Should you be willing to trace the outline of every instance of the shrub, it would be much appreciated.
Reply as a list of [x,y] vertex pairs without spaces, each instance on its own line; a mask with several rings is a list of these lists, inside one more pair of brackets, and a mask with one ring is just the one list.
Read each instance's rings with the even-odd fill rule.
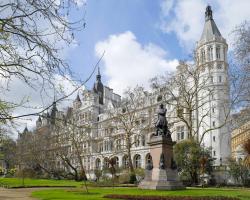
[[33,169],[29,168],[24,168],[24,169],[16,171],[15,175],[18,177],[35,178],[36,178],[36,173]]
[[122,173],[119,177],[119,183],[123,184],[127,184],[130,183],[130,175],[129,177],[127,173]]
[[7,173],[11,176],[14,176],[15,172],[16,174],[17,169],[15,168],[11,168],[13,169],[9,169]]
[[140,168],[136,168],[138,169],[135,169],[135,173],[138,180],[142,180],[145,176],[145,169]]
[[98,169],[95,169],[94,172],[96,179],[96,181],[100,181],[98,180],[100,179],[102,175],[102,171]]
[[129,183],[132,184],[133,184],[137,182],[136,175],[134,174],[130,174],[129,178],[130,176]]
[[0,176],[3,175],[4,175],[4,168],[0,167]]

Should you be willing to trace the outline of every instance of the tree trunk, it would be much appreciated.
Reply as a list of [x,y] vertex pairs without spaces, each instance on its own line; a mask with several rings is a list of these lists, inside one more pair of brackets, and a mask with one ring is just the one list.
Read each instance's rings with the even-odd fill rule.
[[129,169],[131,174],[135,174],[135,172],[132,160],[131,155],[131,147],[130,140],[128,137],[127,142],[127,147],[128,159]]

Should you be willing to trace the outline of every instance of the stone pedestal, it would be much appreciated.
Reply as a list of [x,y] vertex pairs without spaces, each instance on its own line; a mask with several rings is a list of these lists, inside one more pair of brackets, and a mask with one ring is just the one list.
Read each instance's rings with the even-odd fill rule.
[[139,188],[145,189],[166,190],[170,190],[185,189],[185,188],[178,178],[177,170],[175,169],[175,165],[173,159],[173,145],[176,143],[171,140],[171,137],[163,136],[153,136],[148,143],[150,147],[150,153],[152,158],[152,162],[153,168],[151,169],[146,169],[145,172],[145,177],[143,181],[139,184]]

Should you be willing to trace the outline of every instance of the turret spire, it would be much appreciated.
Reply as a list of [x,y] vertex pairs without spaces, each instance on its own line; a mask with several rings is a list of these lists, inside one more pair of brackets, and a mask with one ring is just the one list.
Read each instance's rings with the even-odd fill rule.
[[206,8],[205,15],[205,20],[207,21],[213,19],[211,6],[209,4]]
[[96,80],[102,81],[101,80],[100,67],[98,65],[98,72],[96,76]]
[[209,4],[206,8],[205,15],[205,22],[202,35],[200,40],[203,41],[210,41],[214,39],[216,37],[221,37],[221,34],[216,25],[213,19],[211,6]]

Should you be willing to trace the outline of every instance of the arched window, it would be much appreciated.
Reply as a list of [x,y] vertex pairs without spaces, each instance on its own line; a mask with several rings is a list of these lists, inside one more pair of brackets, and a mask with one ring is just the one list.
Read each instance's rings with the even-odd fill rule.
[[117,157],[113,157],[112,159],[112,163],[115,167],[119,167],[119,158]]
[[101,169],[101,161],[98,157],[96,160],[96,169]]
[[124,155],[122,159],[122,164],[123,168],[126,168],[124,169],[128,168],[128,156],[126,155]]
[[141,156],[137,154],[137,155],[134,156],[134,164],[135,168],[141,168]]
[[152,155],[151,157],[150,153],[148,153],[145,158],[145,162],[146,166],[152,164]]

